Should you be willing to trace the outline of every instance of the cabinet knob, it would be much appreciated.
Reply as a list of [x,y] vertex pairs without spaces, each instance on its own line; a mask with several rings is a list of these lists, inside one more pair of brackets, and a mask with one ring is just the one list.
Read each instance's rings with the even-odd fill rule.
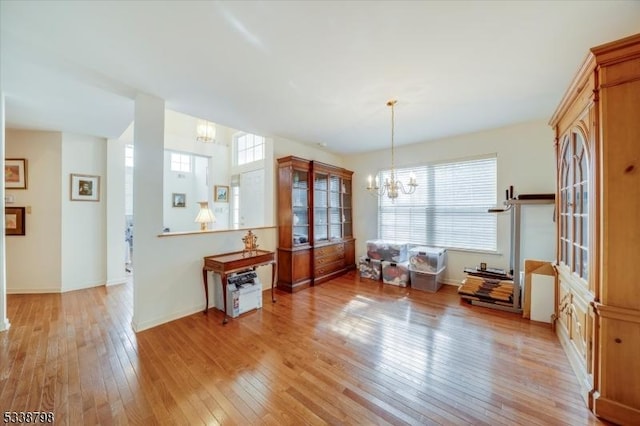
[[622,343],[622,340],[620,338],[616,338],[613,340],[617,343]]

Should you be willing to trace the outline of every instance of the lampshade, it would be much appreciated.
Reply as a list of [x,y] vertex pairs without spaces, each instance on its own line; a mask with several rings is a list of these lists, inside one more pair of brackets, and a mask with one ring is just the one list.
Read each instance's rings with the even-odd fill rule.
[[206,201],[198,202],[200,205],[200,209],[195,220],[196,223],[200,223],[202,231],[207,229],[207,224],[216,221],[215,214],[214,216],[213,212],[209,209],[207,200]]
[[204,142],[215,142],[216,131],[215,124],[206,120],[198,120],[196,131],[196,140]]

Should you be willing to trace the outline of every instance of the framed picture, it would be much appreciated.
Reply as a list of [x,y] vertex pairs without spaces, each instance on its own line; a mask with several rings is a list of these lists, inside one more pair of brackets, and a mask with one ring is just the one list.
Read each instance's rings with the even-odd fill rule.
[[70,199],[73,201],[100,201],[100,176],[74,174],[70,174]]
[[25,207],[5,207],[5,235],[25,235]]
[[229,186],[217,185],[215,185],[214,190],[214,201],[217,202],[228,202],[229,200]]
[[5,159],[4,174],[5,189],[27,189],[27,159]]
[[181,208],[186,207],[186,194],[184,193],[173,193],[172,196],[172,206],[175,207],[179,207]]
[[480,265],[480,269],[481,271],[485,271],[487,268],[487,264],[483,262],[481,262]]

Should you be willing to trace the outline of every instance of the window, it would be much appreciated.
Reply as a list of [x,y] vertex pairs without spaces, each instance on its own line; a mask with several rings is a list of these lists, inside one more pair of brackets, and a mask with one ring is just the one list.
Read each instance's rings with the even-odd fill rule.
[[134,167],[134,149],[133,145],[129,144],[125,145],[125,167]]
[[232,175],[230,184],[231,188],[231,217],[232,226],[235,230],[239,228],[244,224],[241,223],[240,210],[240,175]]
[[171,155],[171,171],[178,172],[191,172],[191,155],[172,152]]
[[242,133],[234,138],[235,152],[236,165],[241,165],[265,159],[265,139],[264,137],[252,134]]
[[[487,213],[488,209],[496,206],[497,168],[496,156],[477,159],[434,164],[396,170],[397,178],[402,182],[408,182],[411,172],[415,175],[418,185],[416,192],[410,195],[400,194],[393,203],[386,195],[379,198],[378,211],[378,237],[382,239],[394,240],[440,247],[486,251],[497,251],[497,215]],[[379,172],[378,178],[381,185],[390,174],[390,170]]]

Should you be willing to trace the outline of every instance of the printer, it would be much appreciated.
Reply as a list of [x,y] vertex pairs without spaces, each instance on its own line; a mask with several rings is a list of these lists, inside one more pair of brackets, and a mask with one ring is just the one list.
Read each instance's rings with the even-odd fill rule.
[[[262,285],[254,269],[231,274],[227,278],[227,315],[233,318],[252,310],[262,308]],[[220,310],[224,311],[224,301],[221,281],[216,279],[214,295],[216,308]]]

